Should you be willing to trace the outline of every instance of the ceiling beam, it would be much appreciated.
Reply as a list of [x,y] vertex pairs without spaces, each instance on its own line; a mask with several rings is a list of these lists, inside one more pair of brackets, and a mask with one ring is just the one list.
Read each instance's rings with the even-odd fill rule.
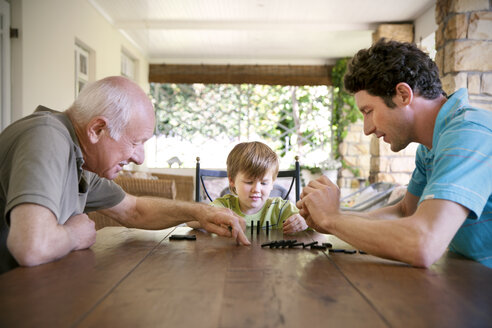
[[149,82],[166,83],[181,83],[240,84],[244,83],[274,85],[332,85],[331,76],[332,66],[278,65],[180,65],[158,64],[150,64],[149,69]]
[[337,23],[315,22],[279,21],[272,22],[270,21],[234,21],[219,20],[215,21],[211,20],[203,21],[205,20],[120,20],[113,23],[117,29],[158,30],[254,30],[277,30],[281,31],[292,30],[299,31],[299,30],[324,32],[325,31],[331,32],[340,31],[358,31],[375,30],[378,25],[371,23]]

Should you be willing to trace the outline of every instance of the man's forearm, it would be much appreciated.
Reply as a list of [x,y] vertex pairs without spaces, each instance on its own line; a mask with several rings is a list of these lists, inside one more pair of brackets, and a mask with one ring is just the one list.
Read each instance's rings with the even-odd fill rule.
[[33,266],[53,261],[64,256],[74,249],[73,239],[70,236],[70,231],[63,226],[58,224],[52,213],[44,207],[32,204],[25,204],[14,208],[11,213],[11,225],[9,235],[7,241],[7,246],[9,250],[18,263],[23,266]]
[[135,207],[129,207],[135,209],[135,212],[130,211],[121,213],[121,218],[125,218],[120,222],[129,227],[136,227],[144,229],[150,229],[154,230],[168,228],[189,221],[195,221],[200,214],[200,210],[204,205],[196,203],[172,200],[161,198],[151,197],[147,197],[132,197],[128,200],[131,202],[135,202]]
[[417,226],[411,222],[409,218],[404,218],[397,220],[380,220],[373,218],[368,220],[366,217],[359,216],[355,213],[350,213],[344,212],[336,219],[331,227],[330,232],[355,247],[363,250],[377,256],[402,261],[414,265],[421,266],[420,259],[421,244],[420,241],[421,232]]

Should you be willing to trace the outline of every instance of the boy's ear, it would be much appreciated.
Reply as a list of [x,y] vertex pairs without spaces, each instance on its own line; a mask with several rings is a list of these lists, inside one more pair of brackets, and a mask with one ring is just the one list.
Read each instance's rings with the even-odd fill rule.
[[414,96],[412,88],[406,83],[405,82],[401,82],[396,85],[396,94],[394,98],[395,102],[398,107],[403,107],[409,105],[413,100],[413,96]]
[[86,127],[86,131],[89,139],[91,143],[95,144],[96,143],[101,139],[107,129],[108,123],[106,118],[102,116],[97,116],[93,118],[92,118]]
[[234,182],[232,178],[230,177],[232,176],[228,176],[229,185],[231,188],[234,187]]

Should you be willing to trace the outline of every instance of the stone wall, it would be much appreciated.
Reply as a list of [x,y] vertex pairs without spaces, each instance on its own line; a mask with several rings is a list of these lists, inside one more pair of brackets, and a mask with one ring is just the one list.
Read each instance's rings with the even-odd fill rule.
[[490,0],[438,0],[436,4],[436,22],[438,26],[436,33],[436,63],[439,68],[444,91],[450,94],[463,87],[468,88],[470,103],[478,107],[492,110],[492,6]]
[[346,137],[340,147],[340,151],[347,164],[359,170],[360,176],[356,177],[349,169],[342,169],[338,181],[339,187],[343,189],[356,189],[360,187],[360,183],[364,183],[368,180],[369,176],[371,156],[370,151],[370,144],[371,136],[366,136],[363,132],[363,121],[358,121],[348,127],[348,132]]

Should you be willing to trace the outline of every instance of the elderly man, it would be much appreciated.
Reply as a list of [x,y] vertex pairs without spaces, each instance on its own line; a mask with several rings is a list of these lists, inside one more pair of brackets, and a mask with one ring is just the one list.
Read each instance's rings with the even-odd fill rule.
[[438,70],[434,62],[414,45],[383,40],[357,53],[349,64],[344,80],[345,88],[355,94],[356,103],[364,117],[364,131],[366,135],[373,134],[390,144],[393,151],[404,149],[410,142],[420,143],[416,156],[416,167],[404,198],[396,205],[366,213],[341,212],[339,208],[339,189],[325,177],[311,182],[303,191],[298,205],[308,224],[319,231],[336,235],[354,246],[376,255],[409,263],[416,266],[428,267],[441,257],[447,248],[492,268],[492,112],[475,108],[469,105],[467,90],[462,88],[448,98],[442,90]]
[[236,239],[243,244],[250,244],[243,232],[246,222],[228,210],[204,205],[155,198],[137,197],[127,194],[112,181],[125,164],[132,162],[140,165],[144,159],[144,142],[152,136],[155,124],[153,107],[147,95],[134,83],[124,77],[108,77],[86,86],[71,107],[66,112],[56,112],[41,106],[33,114],[10,125],[0,134],[0,212],[2,216],[0,226],[0,272],[4,272],[18,265],[32,266],[52,261],[62,257],[72,251],[90,247],[95,241],[96,234],[93,221],[84,213],[99,209],[125,226],[147,229],[162,229],[192,220],[198,220],[202,227],[211,232]]

